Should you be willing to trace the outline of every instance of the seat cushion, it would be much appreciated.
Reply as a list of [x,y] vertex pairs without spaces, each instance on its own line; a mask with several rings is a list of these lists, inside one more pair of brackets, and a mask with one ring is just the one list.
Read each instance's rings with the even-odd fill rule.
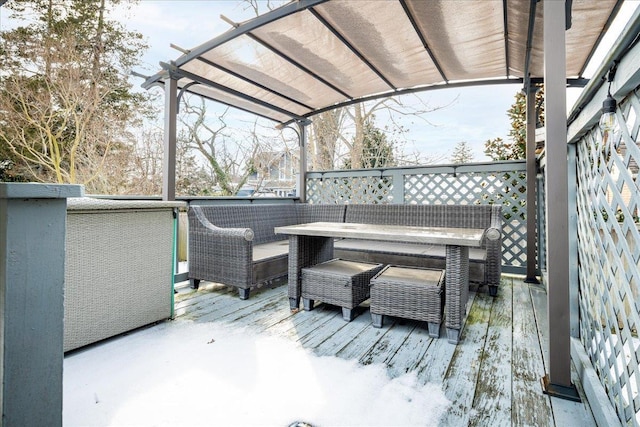
[[262,244],[254,245],[253,250],[252,274],[253,283],[263,283],[284,276],[288,273],[288,240],[281,240]]
[[272,242],[255,245],[253,247],[253,262],[263,261],[267,260],[271,258],[279,258],[283,256],[288,257],[289,244],[289,240],[281,240]]

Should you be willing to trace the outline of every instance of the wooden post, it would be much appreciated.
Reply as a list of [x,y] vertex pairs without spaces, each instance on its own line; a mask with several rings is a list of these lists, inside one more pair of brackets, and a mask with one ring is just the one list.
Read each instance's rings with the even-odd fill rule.
[[64,287],[66,212],[66,198],[82,196],[83,190],[80,185],[53,185],[22,183],[0,183],[0,275],[0,395],[1,425],[8,427],[33,426],[62,426],[62,406]]

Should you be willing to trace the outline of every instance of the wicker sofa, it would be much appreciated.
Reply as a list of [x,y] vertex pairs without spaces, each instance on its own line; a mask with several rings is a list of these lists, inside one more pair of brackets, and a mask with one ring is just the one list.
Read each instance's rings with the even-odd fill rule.
[[189,223],[189,271],[188,275],[192,288],[197,289],[201,280],[211,281],[237,287],[240,299],[248,299],[250,295],[250,288],[286,275],[288,270],[288,236],[274,234],[274,227],[311,222],[344,222],[345,205],[318,205],[289,203],[283,204],[222,205],[211,206],[191,205],[188,213]]
[[407,243],[391,243],[383,245],[372,245],[364,241],[345,239],[336,241],[334,250],[317,253],[307,250],[308,259],[296,260],[288,266],[288,236],[274,234],[274,227],[319,221],[473,228],[495,228],[501,233],[497,240],[486,240],[484,247],[470,250],[470,277],[472,281],[488,285],[491,294],[496,295],[501,273],[502,243],[502,208],[498,205],[321,205],[287,204],[226,205],[210,206],[191,205],[189,212],[189,279],[195,289],[201,279],[238,287],[240,299],[248,298],[252,286],[275,279],[289,273],[289,296],[292,308],[299,305],[301,294],[301,269],[335,257],[349,260],[401,265],[444,268],[445,247]]
[[[493,240],[485,239],[482,248],[471,248],[469,252],[469,269],[470,281],[484,285],[488,285],[491,295],[496,296],[501,274],[502,248],[502,226],[503,218],[501,205],[376,205],[375,209],[371,209],[369,205],[350,205],[346,211],[345,222],[355,223],[442,227],[496,229],[500,232],[500,238]],[[420,267],[445,268],[445,247],[440,245],[429,245],[410,243],[390,243],[383,245],[372,245],[368,242],[348,239],[335,242],[334,256],[347,260],[362,261]]]

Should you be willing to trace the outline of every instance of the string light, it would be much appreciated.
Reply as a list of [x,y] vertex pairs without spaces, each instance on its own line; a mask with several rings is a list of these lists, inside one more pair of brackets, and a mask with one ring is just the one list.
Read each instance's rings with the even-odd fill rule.
[[617,150],[620,139],[620,127],[617,118],[616,112],[617,104],[610,92],[611,84],[614,78],[617,67],[615,62],[610,69],[608,75],[608,82],[609,84],[607,98],[603,101],[602,114],[599,123],[603,146],[606,147],[610,142],[613,146]]

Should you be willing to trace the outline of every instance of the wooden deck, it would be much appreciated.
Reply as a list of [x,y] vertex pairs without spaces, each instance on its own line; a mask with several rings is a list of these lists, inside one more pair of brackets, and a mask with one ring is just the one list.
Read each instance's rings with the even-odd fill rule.
[[453,403],[440,426],[595,426],[587,403],[576,403],[543,395],[540,381],[548,359],[544,336],[547,332],[546,293],[540,285],[525,284],[519,277],[503,276],[498,298],[489,297],[485,287],[472,291],[468,318],[459,345],[448,344],[444,328],[439,339],[428,337],[426,323],[387,318],[382,329],[374,328],[365,303],[359,316],[350,323],[344,321],[338,308],[321,304],[313,311],[292,313],[289,309],[286,285],[252,291],[251,299],[242,302],[237,296],[237,291],[204,282],[197,292],[182,287],[176,295],[175,316],[202,322],[230,323],[297,341],[318,355],[331,355],[346,359],[357,359],[361,364],[381,363],[386,365],[389,376],[394,377],[415,370],[421,383],[433,382],[441,384],[446,395]]

